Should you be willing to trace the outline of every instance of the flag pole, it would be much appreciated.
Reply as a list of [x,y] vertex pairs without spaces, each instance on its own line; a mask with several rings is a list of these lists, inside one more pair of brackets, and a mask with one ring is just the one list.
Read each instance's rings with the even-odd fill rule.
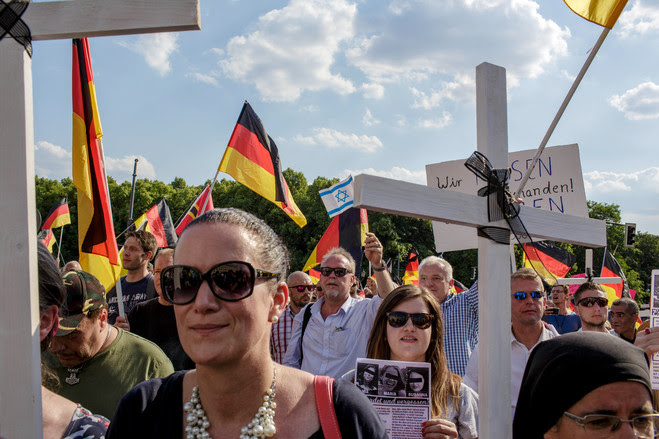
[[215,175],[213,180],[210,186],[209,193],[208,195],[204,201],[204,203],[200,212],[205,212],[207,204],[209,200],[212,195],[212,191],[214,186],[216,182],[220,171],[218,165],[218,168]]
[[587,59],[573,83],[561,106],[556,114],[539,147],[535,155],[531,164],[523,177],[515,194],[518,195],[521,193],[537,163],[554,130],[563,114],[566,108],[593,60],[607,36],[610,30],[609,28],[605,27]]
[[62,239],[63,233],[64,225],[61,227],[60,238],[58,245],[58,251],[57,258],[58,266],[59,266],[61,250]]

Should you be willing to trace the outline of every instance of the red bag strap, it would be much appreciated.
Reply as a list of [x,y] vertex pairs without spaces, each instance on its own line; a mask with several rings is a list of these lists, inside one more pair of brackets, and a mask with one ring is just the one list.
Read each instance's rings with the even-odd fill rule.
[[341,439],[341,434],[334,407],[333,396],[333,385],[334,379],[326,376],[315,376],[314,381],[315,399],[320,423],[323,434],[326,439]]

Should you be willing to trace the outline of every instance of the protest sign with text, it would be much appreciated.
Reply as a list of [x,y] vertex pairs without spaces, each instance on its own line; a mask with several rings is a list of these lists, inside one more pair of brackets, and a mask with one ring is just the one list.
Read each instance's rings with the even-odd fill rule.
[[[588,212],[578,147],[577,143],[546,148],[524,189],[518,196],[523,198],[523,204],[540,209],[588,218]],[[465,159],[426,165],[427,185],[440,190],[449,190],[475,195],[480,188],[485,186],[485,182],[477,177],[464,166]],[[432,222],[437,252],[460,250],[477,248],[477,240],[476,229],[468,227],[438,222]],[[526,150],[509,153],[509,165],[511,172],[508,184],[512,192],[516,191],[523,176],[534,157],[536,150]]]

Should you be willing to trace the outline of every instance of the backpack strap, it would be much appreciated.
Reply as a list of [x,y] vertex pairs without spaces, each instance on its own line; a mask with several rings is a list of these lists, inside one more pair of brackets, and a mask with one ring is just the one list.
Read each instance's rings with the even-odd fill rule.
[[333,387],[334,379],[326,376],[314,376],[314,386],[317,411],[324,437],[327,439],[341,439],[341,434],[334,406],[333,395]]
[[300,367],[301,367],[303,359],[304,354],[303,353],[303,338],[308,324],[311,317],[311,306],[314,304],[308,304],[305,309],[305,311],[303,317],[302,327],[300,339]]

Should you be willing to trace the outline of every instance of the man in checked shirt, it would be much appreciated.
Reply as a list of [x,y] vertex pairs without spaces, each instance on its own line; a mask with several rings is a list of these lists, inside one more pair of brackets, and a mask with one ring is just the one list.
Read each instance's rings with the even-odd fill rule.
[[479,305],[477,288],[475,284],[467,291],[457,294],[450,293],[454,283],[452,266],[444,259],[434,256],[428,256],[419,265],[419,285],[428,289],[440,302],[443,316],[444,334],[444,349],[446,353],[448,368],[453,373],[464,376],[469,358],[478,341]]
[[289,288],[289,294],[290,300],[287,308],[276,323],[272,325],[270,344],[271,355],[274,361],[281,364],[291,336],[293,320],[300,310],[311,301],[312,295],[315,288],[311,279],[307,274],[301,271],[297,271],[290,274],[287,279],[287,284]]

